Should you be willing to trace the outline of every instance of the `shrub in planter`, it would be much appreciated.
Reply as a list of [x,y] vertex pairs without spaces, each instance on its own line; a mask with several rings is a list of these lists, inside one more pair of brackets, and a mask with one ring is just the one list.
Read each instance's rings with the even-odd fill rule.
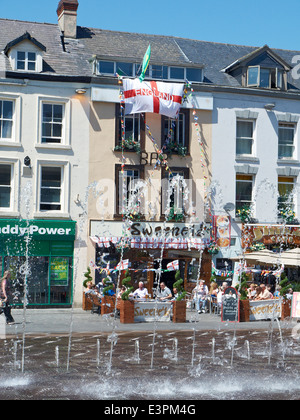
[[87,271],[88,272],[84,273],[85,280],[83,281],[83,285],[86,289],[87,287],[87,283],[93,281],[93,278],[91,276],[91,271],[90,267],[87,267]]
[[129,271],[130,270],[127,270],[122,285],[126,287],[128,289],[122,294],[121,298],[120,307],[120,322],[126,324],[130,323],[134,323],[134,302],[129,300],[129,296],[132,291],[133,291],[133,287],[131,285],[131,277]]
[[180,271],[177,271],[175,276],[175,280],[176,280],[173,286],[173,287],[177,289],[178,295],[177,299],[173,302],[173,322],[176,323],[185,323],[186,321],[186,304],[185,297],[187,293],[182,287],[183,281],[180,277]]

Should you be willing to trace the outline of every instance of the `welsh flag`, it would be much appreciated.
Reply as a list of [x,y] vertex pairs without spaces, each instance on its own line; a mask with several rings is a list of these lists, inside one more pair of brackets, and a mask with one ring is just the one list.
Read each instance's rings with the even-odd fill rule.
[[184,84],[149,81],[144,81],[142,82],[138,79],[123,79],[124,96],[125,104],[125,114],[145,113],[147,112],[161,114],[171,118],[177,118],[181,106],[184,87]]

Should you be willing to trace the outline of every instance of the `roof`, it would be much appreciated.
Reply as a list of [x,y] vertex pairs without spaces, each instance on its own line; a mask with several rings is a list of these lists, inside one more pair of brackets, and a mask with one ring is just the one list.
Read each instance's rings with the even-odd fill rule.
[[4,53],[7,54],[11,48],[12,48],[25,40],[29,40],[31,42],[36,46],[43,51],[46,51],[46,47],[34,38],[27,32],[26,31],[23,35],[13,40],[7,44],[4,50]]
[[[52,24],[0,19],[0,51],[4,51],[7,46],[27,33],[37,42],[45,47],[43,75],[93,78],[92,56],[108,59],[141,63],[147,47],[151,43],[151,62],[157,64],[204,67],[205,83],[219,86],[232,87],[241,87],[240,83],[236,78],[222,70],[236,62],[256,52],[261,47],[244,46],[186,39],[177,37],[141,34],[89,28],[79,26],[77,30],[77,39],[67,39],[63,42],[58,24]],[[287,65],[291,67],[296,65],[292,63],[293,57],[300,55],[300,51],[293,51],[272,49],[271,51]],[[290,83],[289,88],[294,91],[300,89],[300,80],[294,80],[290,72],[288,78]],[[7,71],[11,71],[9,61],[2,57],[0,61],[0,71],[5,65]]]

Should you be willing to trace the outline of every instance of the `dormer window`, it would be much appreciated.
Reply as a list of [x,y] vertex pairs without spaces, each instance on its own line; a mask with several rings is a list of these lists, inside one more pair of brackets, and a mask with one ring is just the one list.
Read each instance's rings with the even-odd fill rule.
[[222,70],[223,72],[228,74],[232,77],[243,87],[252,87],[268,89],[287,90],[288,88],[288,74],[292,69],[290,65],[283,59],[266,45],[265,46],[256,50],[237,60]]
[[43,72],[43,53],[46,52],[46,47],[35,39],[27,31],[25,34],[18,38],[12,41],[5,47],[4,52],[10,60],[12,67],[14,71],[31,72]]
[[282,89],[283,85],[283,71],[277,68],[273,68],[271,69],[265,68],[258,66],[248,67],[247,78],[247,86],[252,87],[256,87],[278,89]]
[[37,66],[37,54],[33,52],[31,52],[17,51],[17,70],[30,71],[34,71],[35,73]]

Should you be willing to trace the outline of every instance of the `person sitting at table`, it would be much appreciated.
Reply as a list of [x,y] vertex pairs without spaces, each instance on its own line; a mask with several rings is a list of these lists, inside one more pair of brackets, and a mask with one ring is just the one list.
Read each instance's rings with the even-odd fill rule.
[[200,315],[201,311],[204,313],[206,312],[207,298],[209,294],[208,288],[205,284],[205,280],[200,280],[200,282],[193,290],[193,300],[195,301],[196,305],[196,309]]
[[158,294],[158,300],[162,301],[166,301],[172,299],[172,295],[171,290],[167,287],[166,286],[164,282],[161,282],[160,285],[160,292]]
[[135,298],[144,299],[146,299],[148,296],[148,291],[144,286],[144,284],[141,280],[139,283],[139,288],[135,290],[131,296]]
[[248,295],[248,299],[250,300],[254,300],[257,294],[256,289],[256,284],[252,283],[250,286],[250,287],[247,291]]
[[173,288],[173,295],[174,295],[172,299],[172,301],[176,301],[179,295],[178,292],[177,288]]
[[257,293],[255,300],[268,300],[272,298],[271,294],[270,293],[267,289],[265,284],[261,284],[260,287],[260,293]]
[[126,288],[123,284],[122,286],[118,293],[117,298],[117,299],[121,299],[123,294],[127,289]]

